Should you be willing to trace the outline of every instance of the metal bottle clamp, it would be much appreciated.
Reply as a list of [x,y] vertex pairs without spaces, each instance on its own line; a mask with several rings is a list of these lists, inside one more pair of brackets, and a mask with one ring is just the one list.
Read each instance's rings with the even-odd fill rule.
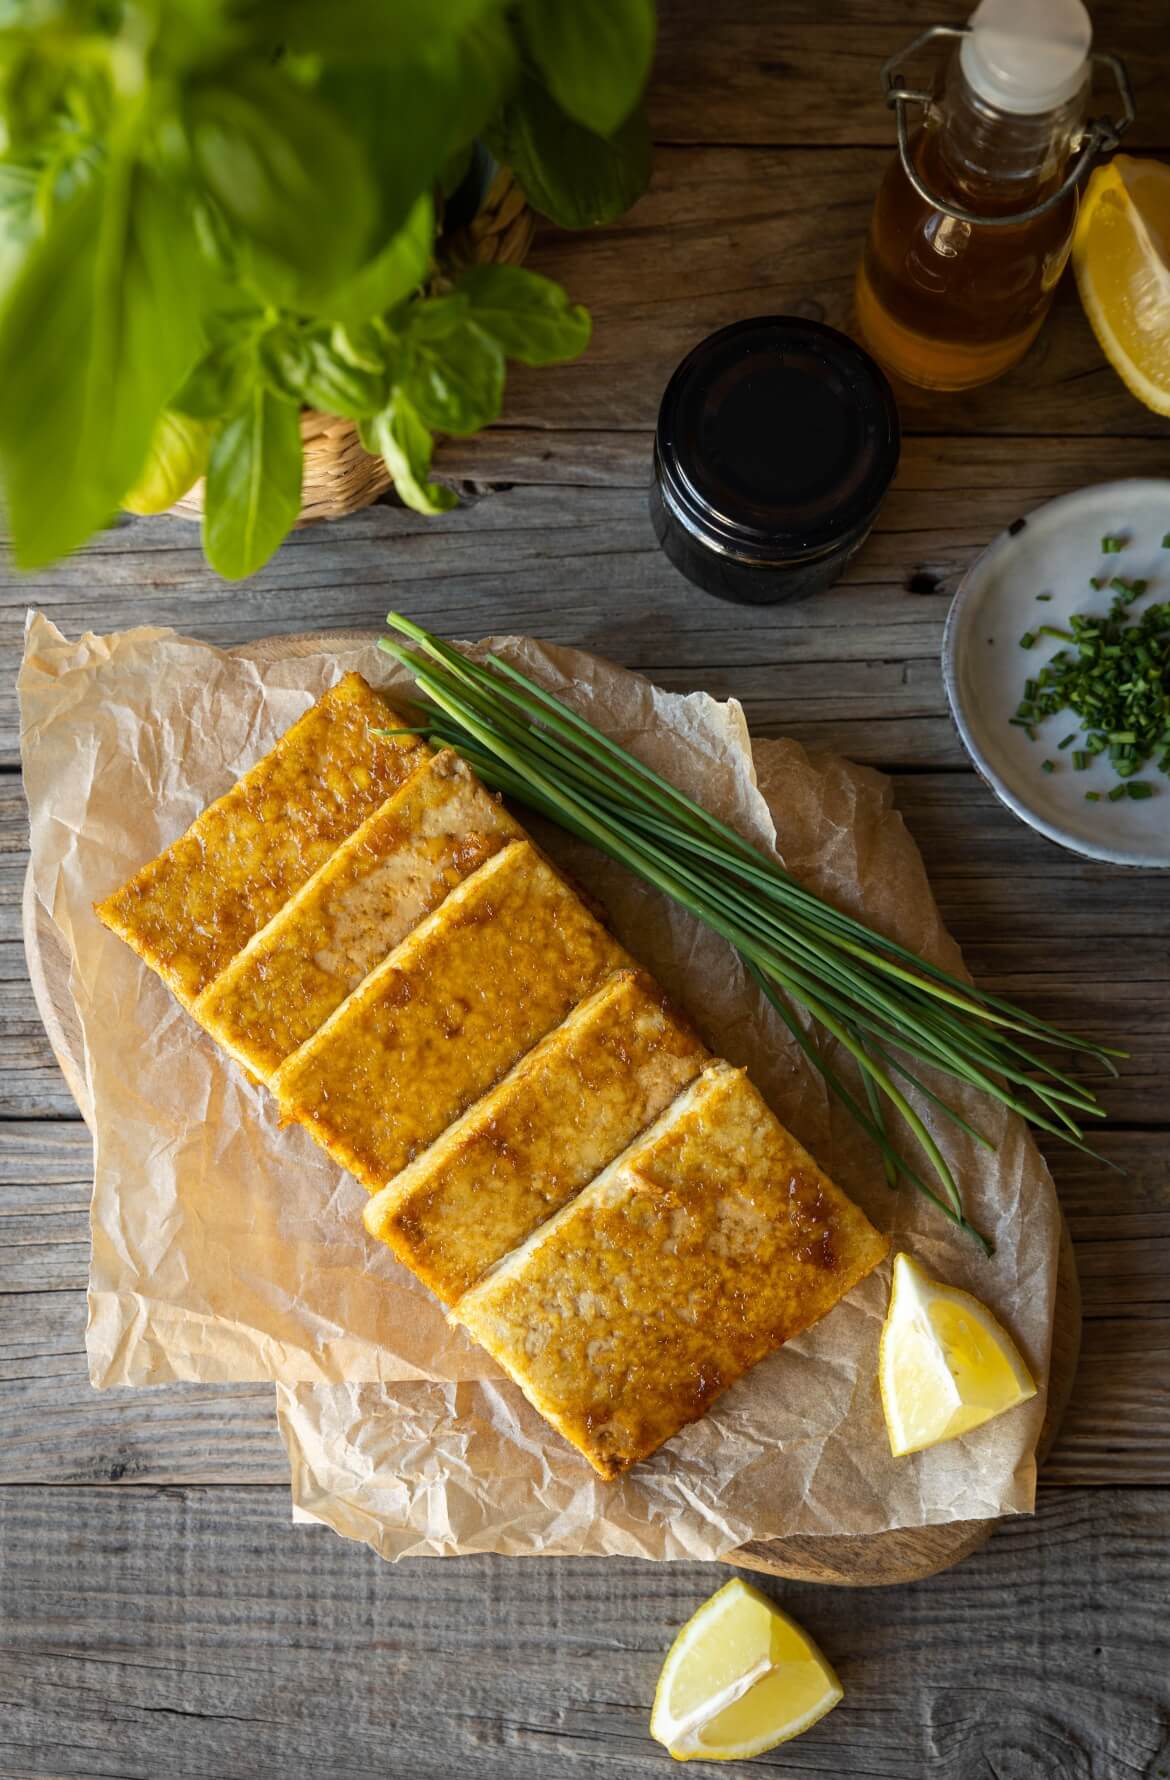
[[1017,225],[1039,217],[1062,200],[1075,187],[1097,154],[1112,152],[1137,115],[1128,74],[1119,56],[1094,52],[1090,63],[1103,66],[1114,78],[1123,111],[1119,119],[1088,119],[1082,132],[1080,150],[1060,186],[1040,202],[1022,211],[989,216],[967,210],[931,192],[911,161],[906,107],[912,104],[928,107],[934,99],[930,91],[905,85],[900,66],[937,38],[960,39],[969,34],[970,26],[952,27],[938,25],[929,28],[884,63],[880,74],[887,104],[895,111],[900,161],[907,178],[918,196],[941,213],[960,222],[986,227]]

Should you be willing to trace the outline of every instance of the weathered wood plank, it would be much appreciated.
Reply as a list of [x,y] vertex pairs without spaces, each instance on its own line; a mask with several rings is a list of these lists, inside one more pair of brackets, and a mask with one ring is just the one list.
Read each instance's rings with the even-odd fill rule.
[[1070,1031],[1097,1036],[1131,1051],[1115,1083],[1093,1077],[1110,1117],[1132,1123],[1166,1123],[1165,1081],[1170,1067],[1170,902],[1161,872],[1121,873],[1058,848],[1008,816],[986,786],[969,774],[920,774],[897,779],[895,799],[921,849],[941,911],[977,980]]
[[[0,771],[0,949],[21,937],[21,899],[24,875],[28,858],[28,833],[27,812],[19,775],[11,771]],[[14,969],[0,966],[0,981],[9,982],[18,974]]]
[[[185,1780],[268,1780],[268,1776],[444,1780],[473,1772],[487,1780],[540,1780],[554,1772],[594,1780],[664,1773],[665,1756],[646,1734],[655,1678],[674,1630],[729,1572],[722,1566],[479,1559],[382,1567],[367,1551],[315,1529],[289,1529],[285,1492],[251,1489],[9,1490],[0,1491],[4,1678],[0,1768],[10,1777],[183,1776]],[[1039,1516],[1005,1524],[985,1549],[946,1577],[897,1589],[860,1591],[765,1585],[816,1637],[840,1671],[847,1698],[818,1728],[765,1758],[768,1772],[894,1780],[929,1774],[939,1780],[1107,1780],[1156,1775],[1164,1756],[1170,1695],[1164,1651],[1164,1601],[1170,1581],[1170,1500],[1164,1492],[1060,1492],[1045,1498]]]
[[1170,1133],[1160,1131],[1101,1134],[1102,1153],[1126,1173],[1113,1174],[1092,1159],[1067,1148],[1047,1150],[1074,1241],[1085,1321],[1080,1363],[1071,1401],[1044,1472],[1045,1484],[1170,1484],[1170,1447],[1165,1404],[1170,1371]]
[[[883,102],[878,77],[881,64],[930,24],[963,22],[972,8],[925,0],[835,0],[830,7],[815,0],[786,0],[785,5],[762,8],[753,0],[724,0],[716,10],[703,0],[660,0],[661,36],[651,96],[652,125],[659,140],[678,143],[831,144],[893,144],[893,121]],[[1096,46],[1123,52],[1135,91],[1139,116],[1128,145],[1170,146],[1170,100],[1165,81],[1165,20],[1156,0],[1124,6],[1113,0],[1097,0],[1092,9]],[[1093,109],[1109,113],[1114,98],[1102,86]]]
[[29,986],[21,933],[21,896],[28,855],[27,819],[19,775],[0,771],[0,1117],[45,1116],[68,1118],[77,1114],[51,1052]]
[[[0,982],[0,1118],[71,1118],[79,1115],[50,1048],[26,976]],[[11,961],[23,971],[23,960],[15,957],[16,947],[0,950],[0,967]]]
[[[242,1386],[229,1391],[176,1387],[153,1391],[92,1393],[86,1381],[84,1334],[91,1157],[88,1132],[78,1124],[33,1121],[0,1125],[0,1421],[0,1483],[44,1481],[282,1482],[287,1472],[267,1388]],[[1074,1396],[1045,1477],[1065,1485],[1170,1483],[1170,1431],[1164,1409],[1170,1356],[1170,1134],[1106,1129],[1100,1139],[1103,1155],[1124,1174],[1056,1145],[1048,1151],[1075,1243],[1086,1320],[1081,1362]]]
[[[449,636],[518,631],[593,649],[672,687],[741,697],[759,733],[784,733],[882,765],[960,765],[965,759],[947,716],[937,656],[950,593],[979,550],[1020,512],[1103,474],[1102,447],[1091,439],[1036,439],[1013,451],[1008,474],[1002,441],[908,439],[898,477],[872,536],[837,588],[805,603],[750,610],[712,599],[680,577],[656,548],[644,501],[648,444],[643,435],[612,434],[617,486],[565,489],[555,485],[509,487],[451,515],[428,520],[391,505],[296,533],[245,591],[214,576],[203,561],[194,524],[165,518],[129,522],[101,536],[79,558],[29,579],[0,573],[0,764],[16,762],[15,678],[27,605],[40,605],[67,634],[165,623],[224,645],[282,631],[352,626],[380,628],[391,604]],[[1153,441],[1125,439],[1109,446],[1107,474],[1161,475],[1166,449]],[[507,479],[497,437],[489,435],[491,474]]]
[[85,1293],[89,1253],[88,1211],[92,1177],[92,1144],[83,1124],[42,1120],[0,1124],[0,1428],[0,1482],[27,1481],[113,1482],[144,1477],[157,1481],[283,1482],[287,1473],[269,1386],[94,1392],[88,1384],[84,1351]]
[[[885,151],[825,148],[806,150],[714,146],[658,149],[651,188],[622,223],[583,237],[547,231],[539,235],[529,263],[567,286],[594,314],[594,336],[587,354],[573,365],[511,373],[506,413],[511,424],[556,428],[651,428],[665,380],[683,354],[709,331],[751,314],[789,312],[851,328],[853,280],[876,190],[889,158]],[[905,426],[927,434],[1098,434],[1167,436],[1168,423],[1152,415],[1130,396],[1100,353],[1069,278],[1063,283],[1051,316],[1022,365],[991,386],[959,395],[904,395],[900,400]]]
[[0,1483],[109,1483],[286,1484],[289,1466],[277,1431],[272,1385],[166,1386],[151,1390],[95,1392],[88,1383],[84,1357],[85,1290],[0,1295],[0,1424],[5,1429],[0,1464]]

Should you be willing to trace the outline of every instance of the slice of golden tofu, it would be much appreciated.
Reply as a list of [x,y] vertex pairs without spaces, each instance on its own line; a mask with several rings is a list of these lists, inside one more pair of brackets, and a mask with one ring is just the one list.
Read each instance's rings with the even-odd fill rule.
[[888,1243],[780,1124],[742,1071],[715,1061],[645,1135],[461,1299],[451,1313],[508,1372],[532,1403],[607,1479],[616,1476],[705,1412],[715,1397],[760,1359],[824,1315],[886,1255]]
[[430,751],[415,736],[379,737],[371,732],[402,721],[358,673],[349,673],[284,734],[275,747],[202,814],[173,844],[95,908],[101,920],[129,944],[187,1006],[345,839],[399,786]]
[[372,1192],[381,1189],[613,970],[631,960],[528,840],[510,843],[465,880],[372,972],[320,1029],[274,1074],[271,1083],[285,1118],[298,1121]]
[[355,831],[206,988],[191,1011],[222,1046],[262,1080],[268,1080],[281,1063],[311,1037],[360,982],[459,883],[508,842],[523,837],[523,831],[453,750],[445,749],[422,763],[404,784]]
[[492,1265],[591,1180],[664,1110],[710,1059],[695,1033],[670,1007],[658,986],[641,972],[623,971],[612,977],[518,1063],[504,1079],[366,1205],[364,1216],[369,1232],[384,1241],[445,1303],[452,1303]]

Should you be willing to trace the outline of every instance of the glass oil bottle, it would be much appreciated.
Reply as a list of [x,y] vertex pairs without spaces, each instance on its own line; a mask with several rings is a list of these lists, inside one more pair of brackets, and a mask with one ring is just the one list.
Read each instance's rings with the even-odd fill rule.
[[[889,373],[906,383],[940,391],[968,389],[997,378],[1022,358],[1044,321],[1069,254],[1076,217],[1078,181],[1100,149],[1114,147],[1134,112],[1124,71],[1115,57],[1090,57],[1091,25],[1081,0],[982,0],[966,29],[934,27],[888,64],[882,74],[897,117],[899,148],[879,190],[855,287],[857,321],[864,343]],[[938,94],[905,87],[895,65],[938,37],[955,41]],[[1123,115],[1117,123],[1085,119],[1093,60],[1106,63],[1120,87]],[[906,114],[908,104],[924,105],[924,119],[912,135]]]

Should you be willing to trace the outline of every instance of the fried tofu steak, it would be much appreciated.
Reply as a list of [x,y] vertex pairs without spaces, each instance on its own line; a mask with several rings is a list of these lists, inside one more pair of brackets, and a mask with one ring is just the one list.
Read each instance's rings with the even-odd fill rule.
[[498,1361],[539,1411],[607,1478],[615,1477],[704,1413],[715,1398],[759,1360],[822,1317],[885,1256],[888,1243],[776,1119],[743,1072],[716,1061],[684,1092],[647,1133],[459,1301],[451,1313]]
[[628,956],[530,842],[521,839],[500,850],[452,892],[365,980],[308,1042],[282,1065],[270,1082],[285,1118],[298,1121],[372,1192],[380,1190],[614,970],[630,964]]
[[378,737],[373,731],[401,722],[385,701],[357,673],[349,673],[322,697],[224,796],[212,803],[174,843],[96,907],[99,918],[159,974],[186,1007],[346,838],[394,792],[430,751],[413,736]]
[[584,1186],[650,1125],[711,1058],[703,1045],[649,976],[630,969],[610,978],[366,1206],[364,1216],[369,1232],[384,1241],[446,1303],[451,1304],[501,1258]]
[[459,884],[508,842],[522,837],[522,830],[454,752],[446,748],[418,766],[402,786],[356,829],[198,997],[192,1012],[224,1049],[265,1082],[285,1060],[310,1038],[373,969]]

